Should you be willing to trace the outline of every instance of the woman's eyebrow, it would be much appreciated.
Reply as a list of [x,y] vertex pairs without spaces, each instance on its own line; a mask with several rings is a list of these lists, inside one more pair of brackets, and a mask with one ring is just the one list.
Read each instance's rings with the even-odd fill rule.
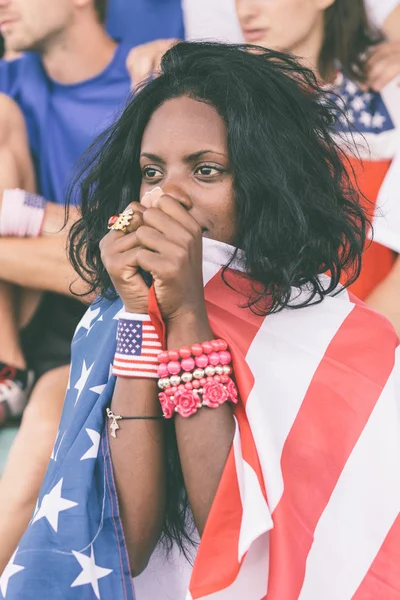
[[147,158],[153,161],[158,163],[165,164],[165,161],[159,156],[155,154],[149,153],[143,153],[139,156],[142,158]]
[[206,149],[189,155],[185,158],[185,162],[193,162],[199,159],[206,154],[212,154],[221,156],[225,158],[227,157],[224,153],[218,152],[214,150],[208,149]]
[[[214,150],[209,149],[205,149],[191,154],[184,158],[184,162],[189,163],[194,162],[202,157],[207,154],[212,154],[221,156],[227,158],[225,154]],[[140,158],[146,158],[155,162],[163,164],[166,164],[166,161],[159,156],[155,154],[146,152],[141,154]]]

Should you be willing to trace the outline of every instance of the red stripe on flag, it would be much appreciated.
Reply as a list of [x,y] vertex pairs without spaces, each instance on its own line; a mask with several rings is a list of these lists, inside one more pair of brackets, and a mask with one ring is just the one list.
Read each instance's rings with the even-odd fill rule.
[[353,600],[399,600],[400,596],[400,514],[394,523],[382,545],[366,576],[353,597]]
[[[239,540],[243,512],[238,483],[234,454],[232,449],[229,456],[203,535],[193,572],[190,588],[193,599],[200,598],[221,589],[225,589],[235,581],[239,570],[238,554]],[[232,356],[235,378],[240,389],[242,405],[236,408],[235,413],[239,423],[243,458],[251,465],[258,477],[264,494],[265,489],[257,452],[253,438],[245,413],[244,406],[254,383],[254,378],[245,360],[246,355],[264,319],[241,307],[246,298],[231,289],[224,283],[219,272],[209,282],[205,288],[206,304],[211,327],[215,336],[227,339]],[[232,285],[244,289],[249,280],[240,274],[236,275],[229,272],[227,277]]]
[[302,405],[283,448],[281,463],[284,482],[284,493],[273,515],[274,528],[271,532],[271,552],[268,600],[294,600],[298,598],[304,579],[306,562],[313,540],[314,531],[336,485],[339,477],[352,451],[364,428],[393,368],[397,338],[392,327],[382,316],[362,306],[356,306],[346,319],[333,339],[314,375]]

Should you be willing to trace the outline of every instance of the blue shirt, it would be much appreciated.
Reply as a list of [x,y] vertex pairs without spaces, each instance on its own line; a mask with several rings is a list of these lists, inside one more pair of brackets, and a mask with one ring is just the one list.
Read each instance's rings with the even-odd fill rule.
[[184,24],[181,0],[109,0],[107,23],[107,29],[115,39],[120,39],[134,46],[162,38],[184,38]]
[[102,73],[95,77],[80,83],[69,85],[60,84],[50,79],[44,71],[40,57],[34,53],[27,53],[20,59],[10,62],[0,61],[0,91],[12,97],[19,105],[24,115],[27,126],[30,147],[36,171],[38,190],[45,198],[60,204],[65,204],[66,191],[78,159],[94,140],[96,136],[109,126],[125,105],[130,89],[130,79],[124,63],[131,45],[121,44],[116,50],[113,60]]

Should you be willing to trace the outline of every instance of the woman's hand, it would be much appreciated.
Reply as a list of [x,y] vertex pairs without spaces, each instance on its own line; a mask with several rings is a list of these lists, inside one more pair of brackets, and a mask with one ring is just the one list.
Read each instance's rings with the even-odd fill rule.
[[206,316],[202,272],[202,231],[200,225],[178,201],[170,195],[159,194],[154,201],[149,200],[150,207],[143,212],[143,225],[139,227],[136,233],[137,239],[141,247],[137,251],[135,256],[138,266],[151,273],[154,283],[154,287],[157,299],[162,315],[166,322],[171,322],[195,315],[200,319]]
[[375,91],[379,92],[396,77],[400,74],[400,41],[395,41],[391,42],[386,42],[379,45],[374,48],[367,62],[368,74],[367,85]]
[[137,313],[146,314],[148,311],[148,301],[149,289],[138,271],[137,254],[140,248],[140,245],[136,234],[137,229],[143,225],[143,214],[146,209],[138,203],[134,202],[127,207],[132,209],[134,212],[132,219],[127,229],[127,234],[116,230],[112,230],[100,241],[101,258],[117,292],[121,298],[127,311]]

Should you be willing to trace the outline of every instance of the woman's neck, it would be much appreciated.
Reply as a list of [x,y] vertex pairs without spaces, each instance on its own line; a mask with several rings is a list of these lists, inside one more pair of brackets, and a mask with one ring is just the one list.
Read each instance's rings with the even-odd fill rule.
[[292,48],[288,49],[289,52],[298,57],[301,63],[306,67],[313,71],[318,80],[322,79],[319,70],[319,59],[324,40],[324,26],[323,13],[321,17],[315,25],[315,26],[308,36],[302,40]]

